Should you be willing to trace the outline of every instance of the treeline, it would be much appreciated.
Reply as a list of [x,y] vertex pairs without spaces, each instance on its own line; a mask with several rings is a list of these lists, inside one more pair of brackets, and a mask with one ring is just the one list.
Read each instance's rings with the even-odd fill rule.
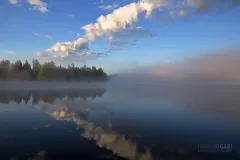
[[90,68],[85,65],[82,67],[78,67],[73,64],[69,65],[67,66],[69,67],[57,66],[53,61],[51,62],[45,62],[44,64],[40,64],[38,60],[32,60],[32,65],[27,61],[26,60],[24,64],[19,60],[13,63],[12,63],[8,60],[4,60],[0,61],[0,81],[71,81],[92,80],[103,80],[107,78],[107,74],[104,72],[102,68],[98,68],[98,69],[94,66]]

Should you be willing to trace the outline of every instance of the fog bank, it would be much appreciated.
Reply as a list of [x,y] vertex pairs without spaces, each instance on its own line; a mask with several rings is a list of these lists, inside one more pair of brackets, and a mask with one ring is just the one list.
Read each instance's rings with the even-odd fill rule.
[[178,83],[188,84],[192,83],[217,84],[240,84],[240,76],[239,71],[240,65],[239,60],[240,62],[240,50],[233,50],[229,51],[225,51],[210,53],[206,53],[202,54],[197,57],[193,57],[169,63],[164,63],[154,64],[151,66],[138,68],[132,71],[127,73],[122,73],[118,75],[120,76],[114,80],[119,81],[126,81],[133,82],[133,84],[140,83],[142,84],[147,83],[158,83],[162,82],[167,83],[171,82]]

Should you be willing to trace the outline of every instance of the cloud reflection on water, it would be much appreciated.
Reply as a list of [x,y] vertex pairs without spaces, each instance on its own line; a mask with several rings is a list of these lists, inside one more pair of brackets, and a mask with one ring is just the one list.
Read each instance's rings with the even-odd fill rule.
[[[103,107],[99,107],[95,104],[83,100],[94,99],[101,96],[105,93],[106,89],[96,89],[94,90],[89,90],[67,91],[63,92],[55,91],[51,91],[9,92],[1,92],[0,95],[0,102],[5,103],[11,103],[13,100],[17,103],[30,103],[37,109],[57,120],[71,121],[78,125],[83,130],[82,137],[95,142],[97,146],[110,150],[115,154],[126,159],[149,160],[158,159],[159,157],[156,153],[151,150],[151,144],[147,145],[142,145],[135,139],[124,133],[122,133],[112,128],[112,125],[99,125],[89,119],[89,115],[97,110],[105,109]],[[238,88],[232,89],[208,88],[203,88],[193,89],[185,87],[166,87],[162,86],[161,91],[153,90],[146,97],[152,95],[152,93],[156,93],[155,95],[159,101],[167,101],[177,103],[184,103],[194,107],[194,104],[200,104],[196,107],[207,105],[208,108],[213,107],[217,104],[219,98],[219,103],[223,105],[227,105],[228,102],[238,103],[236,94],[238,93]],[[184,156],[192,151],[182,147],[177,148],[169,147],[164,148],[164,143],[163,146],[163,150],[160,150],[161,155],[173,155]],[[144,95],[150,92],[150,90],[146,90],[146,92],[137,92],[140,94]],[[76,99],[82,99],[83,101],[77,102]],[[139,88],[135,91],[144,91]],[[174,158],[179,159],[179,156]],[[52,127],[50,125],[47,129]],[[226,103],[222,102],[226,101]]]

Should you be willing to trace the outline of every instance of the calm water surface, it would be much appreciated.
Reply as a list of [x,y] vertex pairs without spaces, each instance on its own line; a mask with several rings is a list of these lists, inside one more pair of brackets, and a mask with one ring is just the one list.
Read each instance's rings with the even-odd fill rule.
[[[36,90],[0,91],[0,159],[5,160],[14,159],[18,160],[33,159],[45,159],[49,160],[70,159],[130,159],[143,160],[164,159],[168,160],[175,159],[222,159],[226,160],[235,159],[240,159],[239,153],[240,149],[240,88],[235,86],[233,87],[169,87],[164,87],[152,89],[146,88],[142,89],[129,87],[125,90],[120,88],[116,89],[97,88],[68,90]],[[212,147],[208,148],[202,144],[212,145],[221,144],[230,144],[232,148],[220,148]],[[200,149],[204,149],[203,153]]]

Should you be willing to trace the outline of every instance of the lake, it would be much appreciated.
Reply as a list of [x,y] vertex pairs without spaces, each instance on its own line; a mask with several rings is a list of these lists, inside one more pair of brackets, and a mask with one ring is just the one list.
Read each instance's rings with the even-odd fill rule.
[[106,86],[94,87],[64,88],[34,89],[0,90],[0,160],[49,159],[49,160],[72,159],[116,159],[145,160],[166,159],[164,160],[187,159],[191,160],[220,159],[226,160],[235,159],[240,159],[240,87],[236,86],[202,85],[204,86],[184,85],[168,85],[145,87],[140,84],[134,86],[130,85],[126,87]]

